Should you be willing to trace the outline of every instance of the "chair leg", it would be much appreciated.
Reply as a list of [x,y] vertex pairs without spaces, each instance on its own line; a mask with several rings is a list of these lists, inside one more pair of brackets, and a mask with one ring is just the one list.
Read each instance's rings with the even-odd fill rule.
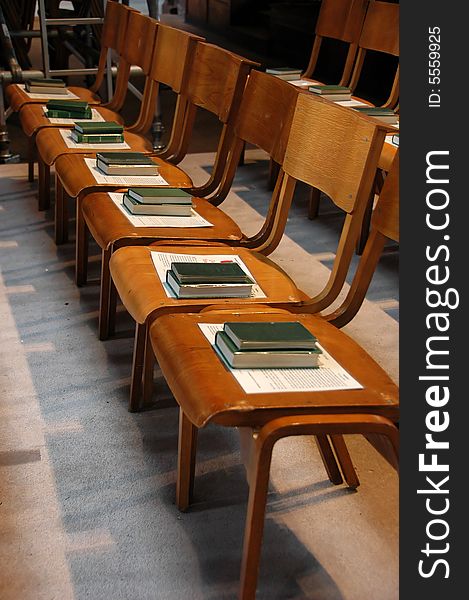
[[338,466],[332,449],[328,437],[324,435],[315,436],[316,443],[319,451],[329,479],[334,485],[339,485],[343,483],[342,475]]
[[38,210],[41,211],[46,210],[50,208],[50,169],[49,165],[45,164],[41,157],[38,157]]
[[340,465],[345,481],[350,488],[355,489],[360,485],[360,482],[354,467],[344,439],[342,435],[331,435],[330,439]]
[[81,205],[77,198],[76,207],[76,223],[75,260],[75,280],[77,286],[82,286],[87,283],[88,265],[88,256],[89,234],[87,225],[81,211]]
[[66,242],[68,237],[68,232],[64,226],[64,215],[66,202],[65,201],[65,191],[57,175],[56,176],[56,183],[55,187],[56,191],[55,195],[54,216],[54,232],[56,245],[60,245]]
[[365,246],[368,238],[373,210],[374,195],[373,191],[369,199],[363,216],[361,228],[359,237],[357,241],[356,248],[356,255],[362,255]]
[[198,429],[191,422],[180,408],[179,417],[178,459],[178,466],[176,490],[176,503],[180,511],[186,511],[190,503],[193,491]]
[[109,266],[109,261],[111,256],[112,248],[102,249],[101,272],[100,301],[99,316],[99,340],[107,340],[109,336],[109,321],[110,299],[110,288],[111,278]]
[[35,136],[30,136],[28,139],[28,182],[34,182],[34,167],[36,150],[35,145]]
[[154,367],[156,362],[155,357],[150,341],[147,336],[145,347],[144,362],[142,383],[143,387],[143,396],[142,400],[143,406],[149,405],[151,400],[153,389],[154,371]]
[[320,198],[320,190],[312,187],[309,191],[308,215],[308,219],[313,220],[318,217]]
[[249,486],[250,484],[244,539],[240,581],[239,600],[255,600],[260,559],[266,507],[271,460],[273,444],[270,439],[258,436],[252,445],[253,455],[250,460]]
[[142,324],[136,323],[136,330],[135,335],[132,367],[129,406],[128,408],[130,412],[138,412],[141,408],[143,368],[144,364],[145,348],[148,342],[147,337],[147,330],[148,328],[146,323]]
[[268,187],[269,190],[274,190],[275,186],[279,173],[280,169],[280,165],[271,159],[270,158],[269,164]]

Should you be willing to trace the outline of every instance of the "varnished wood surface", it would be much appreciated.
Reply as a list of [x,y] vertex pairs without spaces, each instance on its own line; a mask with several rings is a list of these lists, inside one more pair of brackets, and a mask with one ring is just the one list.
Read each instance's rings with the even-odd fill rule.
[[[28,137],[30,137],[37,133],[40,129],[46,127],[73,128],[73,122],[69,125],[58,125],[50,122],[48,118],[45,116],[43,106],[47,103],[43,100],[42,104],[28,104],[23,106],[19,113],[20,120],[23,131]],[[123,125],[123,119],[119,114],[115,112],[100,106],[94,107],[103,117],[106,121],[115,121]]]
[[291,316],[281,314],[253,315],[218,315],[214,312],[205,314],[163,315],[154,321],[150,330],[151,342],[159,365],[177,401],[194,426],[201,427],[212,421],[228,426],[259,426],[278,416],[326,413],[330,414],[353,412],[373,413],[396,420],[398,413],[398,389],[387,375],[360,346],[345,334],[319,317],[297,314],[293,320],[298,320],[316,336],[321,344],[365,389],[357,390],[324,391],[292,393],[246,394],[219,358],[199,328],[197,323],[222,323],[226,321],[291,321]]
[[316,26],[316,35],[352,43],[357,43],[360,35],[368,4],[367,0],[322,0],[320,11]]
[[399,180],[400,169],[399,152],[397,147],[396,149],[395,156],[388,174],[387,175],[376,206],[373,212],[371,226],[382,234],[394,241],[399,242],[400,225]]
[[226,241],[233,243],[242,239],[242,232],[236,223],[226,214],[203,199],[193,197],[193,209],[213,225],[212,227],[184,228],[135,227],[116,206],[107,193],[94,193],[88,195],[84,198],[81,206],[82,214],[93,237],[102,249],[112,244],[130,244],[134,241],[142,245],[156,240],[171,239]]
[[[250,252],[244,249],[228,247],[223,245],[208,246],[194,245],[177,245],[166,242],[149,247],[130,246],[116,250],[110,260],[110,269],[113,280],[120,297],[126,308],[137,323],[144,323],[149,317],[168,312],[197,312],[210,305],[215,303],[221,306],[245,304],[281,304],[298,303],[307,297],[296,286],[292,280],[273,262],[259,254]],[[251,272],[267,297],[254,299],[247,298],[221,299],[185,299],[169,298],[161,285],[150,255],[151,250],[187,254],[238,254]]]
[[[36,134],[36,145],[38,153],[44,163],[50,166],[54,164],[57,158],[63,154],[81,154],[92,155],[99,151],[98,149],[99,145],[95,144],[95,149],[71,148],[67,147],[59,130],[62,127],[44,127]],[[124,139],[130,147],[127,151],[135,151],[142,152],[146,154],[153,154],[153,149],[151,141],[139,135],[130,132],[124,131]]]
[[[120,189],[122,185],[116,185],[98,184],[93,175],[84,162],[84,158],[95,158],[94,154],[81,155],[75,154],[63,154],[56,161],[56,173],[60,180],[66,192],[70,197],[75,198],[86,190],[88,194],[94,191],[104,191],[116,189]],[[187,188],[192,186],[192,182],[188,175],[176,166],[154,156],[153,160],[158,165],[160,175],[168,182],[171,187]]]
[[387,53],[395,56],[399,56],[399,14],[400,12],[398,3],[385,2],[376,0],[370,0],[367,12],[360,37],[359,46],[368,49]]

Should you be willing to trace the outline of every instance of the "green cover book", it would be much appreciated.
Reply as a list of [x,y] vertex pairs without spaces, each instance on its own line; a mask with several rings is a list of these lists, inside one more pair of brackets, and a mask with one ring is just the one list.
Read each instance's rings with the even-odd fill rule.
[[133,187],[128,189],[128,195],[141,204],[185,204],[192,205],[192,196],[183,190],[176,188],[153,188]]
[[78,112],[83,112],[90,109],[86,101],[76,100],[54,99],[48,101],[46,105],[47,109],[52,110],[60,110]]
[[25,83],[33,86],[48,87],[66,87],[66,82],[60,79],[47,78],[42,79],[30,79]]
[[98,143],[96,144],[105,143],[121,143],[125,140],[122,134],[118,134],[86,135],[79,133],[72,129],[71,136],[74,141],[78,143]]
[[122,125],[112,121],[96,122],[98,121],[90,122],[84,122],[76,121],[74,128],[78,133],[85,134],[102,134],[106,133],[113,134],[122,134],[124,129]]
[[149,165],[156,166],[151,157],[139,152],[119,152],[101,152],[97,153],[96,158],[106,165]]
[[227,363],[230,367],[251,369],[260,368],[315,368],[319,367],[319,357],[322,353],[319,348],[313,349],[274,349],[260,350],[256,349],[240,350],[236,347],[224,331],[217,331],[215,338],[215,349]]
[[79,119],[91,119],[92,115],[91,110],[85,113],[78,113],[62,110],[48,110],[46,113],[46,117],[51,118],[56,118]]
[[175,279],[181,284],[220,283],[254,283],[251,279],[236,262],[211,263],[179,262],[173,262],[171,265],[171,270]]
[[355,110],[363,114],[375,116],[381,115],[382,116],[396,116],[393,110],[388,108],[376,107],[366,106],[364,107],[355,107]]
[[272,349],[316,349],[317,338],[299,322],[294,321],[292,322],[226,322],[224,325],[224,331],[238,350],[253,349],[263,349],[267,350]]
[[293,74],[301,74],[301,69],[288,67],[289,66],[279,66],[281,67],[268,68],[266,69],[266,73],[274,75]]
[[311,92],[321,95],[332,95],[336,94],[341,95],[351,94],[351,89],[345,86],[333,85],[312,85],[307,89]]
[[183,204],[144,204],[140,203],[136,200],[128,195],[128,193],[124,193],[123,198],[123,204],[128,211],[133,214],[142,215],[174,216],[180,216],[191,217],[191,205]]

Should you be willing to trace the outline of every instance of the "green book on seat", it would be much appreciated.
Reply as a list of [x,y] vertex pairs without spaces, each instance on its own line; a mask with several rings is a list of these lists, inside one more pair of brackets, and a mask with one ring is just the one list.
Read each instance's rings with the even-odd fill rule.
[[183,190],[176,188],[155,188],[133,187],[128,189],[128,195],[141,204],[183,204],[192,205],[192,196]]
[[335,85],[310,85],[309,91],[316,93],[320,95],[325,95],[340,94],[338,95],[347,94],[351,93],[351,89],[345,86]]
[[78,119],[82,120],[83,119],[92,119],[92,114],[91,109],[87,109],[87,111],[83,112],[78,112],[80,113],[70,111],[62,110],[58,110],[54,109],[54,110],[49,109],[46,113],[46,117],[51,118],[55,118]]
[[391,124],[398,124],[398,118],[392,109],[385,108],[379,107],[372,107],[366,106],[364,107],[354,107],[354,110],[362,114],[382,120],[384,122]]
[[224,332],[230,339],[237,350],[255,349],[264,350],[291,349],[315,349],[317,340],[315,336],[299,322],[294,321],[292,322],[226,322],[224,325]]
[[185,262],[172,262],[171,267],[172,273],[177,282],[181,284],[220,283],[254,283],[251,279],[240,266],[238,263],[233,262],[207,263]]
[[97,121],[91,122],[84,122],[76,121],[74,127],[74,129],[79,133],[88,135],[93,134],[122,134],[124,129],[122,125],[117,123],[113,121],[105,121],[101,122]]
[[113,143],[120,143],[124,142],[123,134],[88,134],[82,134],[72,129],[70,135],[75,142],[80,143],[94,143],[98,144]]
[[[215,349],[227,363],[230,367],[237,368],[253,369],[258,368],[315,368],[319,367],[319,357],[322,353],[319,348],[307,349],[280,349],[258,350],[254,349],[246,350],[239,350],[224,331],[217,331],[215,338]],[[257,325],[261,323],[249,323],[252,325]]]
[[34,86],[49,87],[62,87],[62,88],[66,87],[66,82],[60,79],[48,78],[42,79],[30,79],[25,83]]
[[106,165],[150,165],[155,166],[155,164],[151,157],[140,152],[98,152],[95,158]]
[[47,101],[46,108],[49,110],[60,110],[74,112],[84,112],[89,109],[88,103],[86,101],[69,99],[71,100],[61,99],[55,99]]

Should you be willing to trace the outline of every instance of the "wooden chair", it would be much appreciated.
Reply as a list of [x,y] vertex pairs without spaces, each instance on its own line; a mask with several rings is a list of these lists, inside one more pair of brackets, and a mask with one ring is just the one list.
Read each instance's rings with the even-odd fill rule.
[[[398,389],[382,369],[356,343],[330,324],[340,327],[349,322],[361,306],[377,263],[387,240],[399,241],[399,158],[397,154],[384,186],[373,216],[371,233],[348,294],[338,309],[326,316],[306,314],[293,314],[270,307],[255,306],[232,308],[213,306],[197,315],[181,314],[164,315],[154,321],[150,329],[150,339],[160,367],[180,407],[178,473],[176,492],[177,505],[182,510],[189,508],[194,482],[198,430],[210,422],[239,428],[245,447],[247,477],[250,486],[245,531],[239,599],[248,600],[255,598],[272,451],[275,443],[286,436],[314,435],[330,479],[334,483],[342,483],[342,476],[335,460],[330,441],[348,484],[355,488],[358,484],[343,438],[343,434],[360,433],[372,438],[385,436],[391,443],[391,448],[387,447],[387,456],[392,461],[398,459],[398,434],[394,423],[398,422]],[[321,344],[363,387],[355,390],[249,394],[244,391],[218,357],[198,327],[199,323],[222,323],[228,320],[256,322],[298,320],[316,336]],[[306,301],[300,310],[309,308]]]
[[[262,302],[279,307],[302,306],[305,301],[309,301],[309,311],[318,312],[330,306],[342,289],[349,266],[386,130],[375,122],[354,112],[305,93],[299,93],[295,113],[284,161],[278,152],[271,152],[283,166],[271,202],[267,219],[258,234],[249,238],[242,236],[229,242],[232,248],[217,246],[194,247],[187,242],[160,242],[153,250],[191,254],[237,254],[242,258],[266,294],[266,299],[245,299],[242,303]],[[283,233],[290,204],[297,180],[317,186],[329,194],[346,213],[333,270],[327,283],[312,300],[301,292],[279,267],[264,257],[276,248]],[[132,378],[130,410],[136,410],[140,407],[143,377],[143,396],[145,402],[151,393],[153,357],[148,348],[147,335],[149,325],[154,318],[166,312],[198,312],[215,301],[206,299],[186,300],[168,298],[154,269],[151,258],[152,247],[133,247],[118,249],[110,259],[110,269],[113,281],[124,305],[137,323]],[[260,119],[256,126],[249,111],[244,126],[247,136],[240,136],[237,144],[241,148],[244,137],[261,148],[268,144],[272,147],[272,126],[276,122],[269,110],[261,110],[259,102],[248,105],[259,108]],[[250,76],[268,81],[269,76],[254,73]],[[278,115],[284,114],[284,107],[277,106]],[[233,305],[234,300],[224,300],[222,304]],[[284,90],[294,90],[293,86],[286,84]],[[264,101],[272,101],[272,96],[266,96]],[[277,86],[284,83],[273,78]]]
[[[127,44],[126,29],[129,14],[136,10],[113,0],[108,0],[106,7],[100,42],[101,48],[98,65],[98,71],[93,85],[89,88],[72,86],[68,86],[68,90],[91,105],[101,105],[118,110],[122,105],[123,99],[121,95],[123,89],[125,94],[124,80],[129,77],[129,65],[123,59],[122,52]],[[118,72],[115,93],[108,103],[104,104],[98,93],[103,82],[106,71],[107,56],[109,51],[114,51],[119,55]],[[44,99],[31,98],[25,93],[23,85],[11,84],[6,89],[6,95],[9,105],[13,111],[18,112],[25,104],[44,104]]]
[[[109,7],[114,18],[109,23],[109,30],[106,34],[109,38],[109,42],[115,45],[119,55],[119,64],[118,75],[115,86],[115,92],[110,102],[104,105],[93,105],[91,108],[99,113],[107,120],[113,120],[123,124],[123,120],[118,111],[122,108],[125,100],[130,70],[130,65],[125,57],[128,46],[128,37],[134,35],[133,29],[129,29],[129,23],[130,15],[137,15],[141,18],[148,19],[136,11],[126,9],[115,9],[114,2],[110,2]],[[23,131],[28,138],[29,149],[28,168],[28,176],[31,182],[34,178],[34,166],[36,154],[36,135],[41,129],[50,127],[57,128],[56,124],[51,123],[44,113],[45,100],[40,103],[28,103],[20,107],[19,112],[20,121]],[[59,125],[63,128],[73,128],[73,123]],[[122,28],[116,31],[116,25]]]
[[[355,65],[348,85],[352,91],[356,90],[362,76],[366,57],[369,50],[397,57],[399,56],[399,4],[374,0],[370,0],[359,39]],[[388,96],[383,106],[396,109],[399,97],[399,66],[397,66]],[[318,215],[320,195],[318,190],[313,189],[310,195],[308,217],[313,220]],[[389,160],[385,153],[378,166],[382,168],[389,164]],[[372,103],[367,99],[354,96],[354,99],[370,104]],[[371,207],[372,199],[370,199],[368,215],[371,215]],[[369,228],[365,226],[365,233]]]
[[[125,137],[132,149],[146,152],[164,158],[173,145],[171,141],[162,153],[152,153],[150,141],[140,137],[140,133],[149,129],[153,119],[156,100],[160,83],[166,85],[179,95],[172,128],[179,130],[180,122],[184,121],[186,104],[180,95],[182,84],[192,62],[191,58],[201,38],[190,33],[159,24],[149,74],[146,81],[140,113],[134,126],[125,132]],[[120,186],[99,186],[86,166],[85,159],[95,156],[94,152],[83,154],[65,152],[55,159],[56,180],[55,225],[56,229],[55,234],[56,243],[60,244],[67,240],[68,224],[64,195],[73,198],[78,198],[96,190],[116,189]],[[52,145],[51,140],[42,135],[44,152]],[[188,185],[193,186],[191,181]]]
[[[316,25],[314,42],[308,66],[301,77],[317,81],[321,65],[321,53],[327,40],[333,40],[343,46],[343,62],[338,85],[348,85],[354,64],[358,48],[358,43],[369,0],[322,0],[319,15]],[[335,83],[335,81],[328,81],[328,83]]]
[[[123,104],[126,94],[128,79],[128,73],[131,65],[140,67],[147,78],[151,66],[152,54],[159,26],[157,21],[138,12],[134,12],[129,15],[127,33],[134,42],[126,44],[126,48],[122,55],[122,60],[128,68],[127,76],[118,80],[115,95],[119,95]],[[95,150],[97,147],[90,144],[90,148],[86,149],[68,148],[62,136],[63,127],[59,126],[42,127],[36,134],[35,140],[37,152],[39,189],[38,188],[39,210],[44,210],[50,207],[50,169],[60,155],[69,153],[74,154],[83,154]],[[148,152],[152,152],[152,145],[150,140],[143,140],[128,131],[133,127],[126,128],[125,141],[130,145],[132,150]],[[111,115],[106,114],[106,120],[114,120]],[[142,103],[141,112],[145,110]],[[99,112],[103,111],[98,107]]]
[[313,315],[294,315],[296,319],[316,335],[322,346],[363,388],[354,390],[269,393],[247,394],[220,360],[198,326],[199,323],[222,323],[226,321],[292,321],[292,315],[266,313],[246,314],[241,311],[226,313],[174,314],[161,316],[153,322],[150,332],[151,342],[161,369],[180,408],[178,473],[175,502],[182,511],[188,508],[193,487],[198,429],[209,423],[240,428],[247,447],[247,476],[249,484],[249,494],[242,561],[239,600],[251,600],[255,598],[272,452],[275,443],[282,438],[301,435],[338,436],[345,434],[359,434],[383,436],[390,442],[397,461],[398,449],[398,433],[394,423],[398,418],[398,389],[386,374],[357,343],[325,320]]

